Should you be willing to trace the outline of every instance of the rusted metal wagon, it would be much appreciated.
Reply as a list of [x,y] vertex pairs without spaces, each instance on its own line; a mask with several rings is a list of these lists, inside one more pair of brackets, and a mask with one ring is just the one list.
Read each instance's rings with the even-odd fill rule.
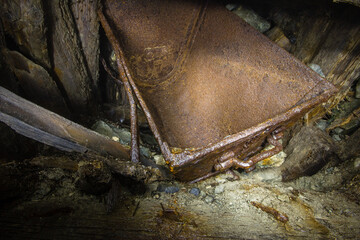
[[[314,106],[326,100],[336,91],[335,87],[232,13],[217,3],[207,1],[143,0],[124,1],[106,0],[102,11],[99,15],[104,29],[117,55],[120,76],[127,90],[132,109],[136,108],[134,94],[145,113],[150,126],[172,171],[179,180],[186,181],[196,181],[213,175],[231,168],[253,169],[255,163],[280,151],[282,147],[278,140],[284,130]],[[261,151],[267,141],[276,147],[270,150]],[[136,118],[133,118],[132,131],[136,133]],[[134,134],[132,147],[137,148]]]

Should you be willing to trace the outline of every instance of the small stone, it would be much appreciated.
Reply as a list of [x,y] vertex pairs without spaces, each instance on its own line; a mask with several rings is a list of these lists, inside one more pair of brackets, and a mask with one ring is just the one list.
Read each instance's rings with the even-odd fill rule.
[[179,190],[180,189],[176,186],[170,186],[165,189],[165,193],[169,193],[169,194],[178,192]]
[[151,152],[148,148],[141,146],[140,147],[140,154],[141,154],[147,158],[151,158]]
[[114,141],[119,142],[119,138],[115,136],[114,135],[111,139]]
[[360,166],[360,158],[356,158],[354,162],[354,168],[359,168]]
[[341,141],[341,139],[339,135],[335,134],[332,136],[332,139],[335,141]]
[[224,192],[224,185],[218,185],[217,187],[216,185],[214,192],[215,194],[219,194]]
[[156,164],[159,165],[166,165],[166,163],[164,159],[163,155],[155,155],[154,158]]
[[333,131],[334,133],[339,135],[340,134],[345,130],[339,127],[335,128]]
[[208,185],[204,188],[209,189],[213,188],[212,187],[211,185]]
[[65,174],[63,170],[59,168],[54,168],[52,169],[48,169],[41,172],[41,174],[51,180],[53,180],[57,181],[64,177]]
[[355,94],[355,98],[358,98],[359,100],[360,96],[360,79],[359,79],[356,85]]
[[208,195],[204,198],[204,201],[209,204],[213,202],[214,200],[214,198],[212,196]]
[[171,193],[175,193],[179,191],[179,187],[171,185],[167,185],[162,184],[158,185],[157,190],[159,192],[163,192],[171,194]]
[[101,121],[98,121],[90,128],[100,134],[104,135],[110,138],[113,136],[113,132],[110,126],[104,122],[100,120]]
[[156,194],[152,197],[155,199],[159,199],[160,197],[160,195],[158,194]]
[[322,130],[325,131],[328,126],[329,125],[327,120],[322,119],[320,120],[316,123],[316,125],[317,127]]
[[227,4],[225,7],[230,11],[235,10],[233,9],[237,8],[238,5],[237,4],[229,3],[231,4]]
[[240,6],[238,7],[232,11],[234,13],[240,17],[249,24],[256,29],[262,33],[265,32],[270,29],[270,23],[264,19],[252,10],[242,6]]
[[314,71],[320,75],[321,77],[325,77],[325,76],[321,68],[318,64],[311,63],[307,65],[309,66],[307,67],[309,67]]
[[200,189],[198,188],[193,188],[188,192],[191,194],[196,195],[194,196],[199,196],[200,194]]
[[115,128],[112,128],[113,133],[112,134],[119,138],[119,142],[122,144],[126,145],[130,145],[131,139],[131,134],[129,130],[125,128],[120,129],[113,127]]

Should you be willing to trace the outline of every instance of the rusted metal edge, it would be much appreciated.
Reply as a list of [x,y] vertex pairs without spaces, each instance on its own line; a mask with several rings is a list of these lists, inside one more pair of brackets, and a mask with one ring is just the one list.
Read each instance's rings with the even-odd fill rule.
[[255,135],[264,135],[269,134],[273,129],[271,128],[275,125],[278,125],[282,123],[285,123],[295,115],[304,113],[310,110],[314,106],[323,102],[338,91],[334,86],[321,94],[315,97],[292,108],[286,112],[278,115],[273,118],[268,120],[253,127],[247,129],[241,132],[228,136],[224,139],[214,144],[212,144],[204,148],[188,151],[190,150],[184,150],[183,152],[175,154],[171,154],[171,167],[175,168],[179,166],[185,166],[188,164],[194,164],[194,160],[205,157],[207,155],[222,148],[227,145],[232,144],[236,145],[238,141],[239,142]]

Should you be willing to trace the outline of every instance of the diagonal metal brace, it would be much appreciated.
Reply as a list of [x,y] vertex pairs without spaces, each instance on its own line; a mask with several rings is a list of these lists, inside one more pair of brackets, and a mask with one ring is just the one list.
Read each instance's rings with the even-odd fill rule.
[[116,81],[118,85],[123,84],[125,90],[130,104],[131,129],[131,161],[135,163],[139,163],[139,139],[137,119],[137,114],[136,103],[129,80],[131,80],[131,75],[126,65],[124,54],[117,40],[110,29],[110,27],[105,18],[101,10],[99,10],[98,15],[102,26],[105,30],[107,36],[111,43],[117,57],[117,64],[120,76],[122,82]]

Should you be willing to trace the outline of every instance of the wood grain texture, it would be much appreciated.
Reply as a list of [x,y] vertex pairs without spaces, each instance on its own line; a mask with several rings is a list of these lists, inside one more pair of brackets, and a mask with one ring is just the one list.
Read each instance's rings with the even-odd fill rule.
[[77,112],[86,112],[88,107],[93,99],[91,74],[87,66],[84,52],[82,50],[81,38],[78,36],[77,29],[69,4],[69,0],[56,0],[48,3],[47,8],[46,9],[49,15],[50,21],[49,27],[51,30],[51,35],[53,59],[53,68],[66,93],[72,108]]
[[120,144],[82,126],[64,118],[24,99],[1,87],[0,88],[0,111],[2,114],[0,120],[4,122],[18,132],[26,136],[49,145],[56,147],[62,150],[81,152],[92,151],[106,156],[108,154],[125,160],[129,159],[128,149]]

